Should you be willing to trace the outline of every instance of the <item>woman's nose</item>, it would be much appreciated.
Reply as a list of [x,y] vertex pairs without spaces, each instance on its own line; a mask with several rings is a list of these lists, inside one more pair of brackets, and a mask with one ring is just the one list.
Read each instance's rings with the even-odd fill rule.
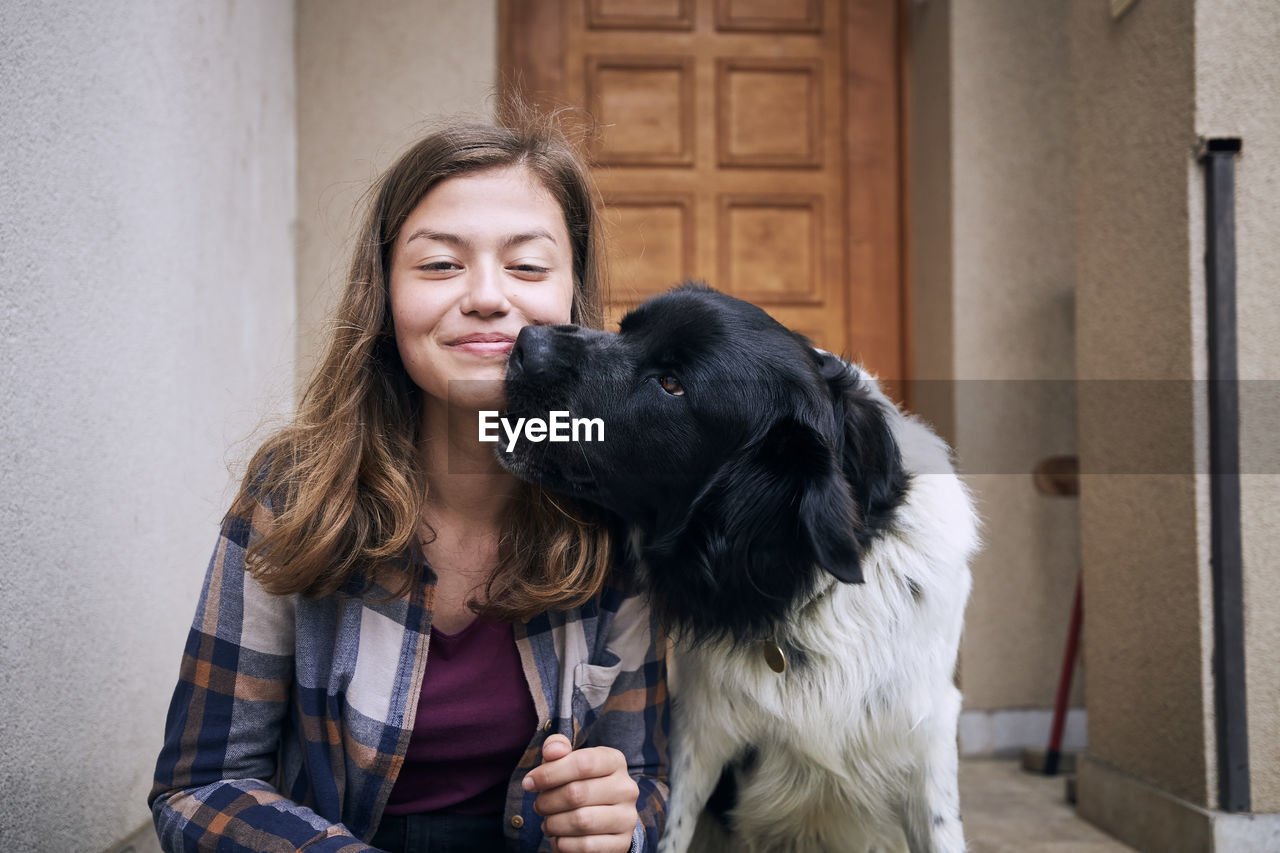
[[483,263],[475,266],[461,307],[464,313],[475,313],[487,316],[498,313],[504,313],[509,307],[505,283],[500,265]]

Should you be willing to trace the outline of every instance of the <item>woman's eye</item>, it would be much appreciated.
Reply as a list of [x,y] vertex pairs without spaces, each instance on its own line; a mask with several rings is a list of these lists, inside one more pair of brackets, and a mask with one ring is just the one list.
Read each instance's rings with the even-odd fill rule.
[[667,394],[674,396],[683,396],[685,392],[677,377],[669,376],[663,376],[658,379],[658,383]]
[[512,271],[529,276],[545,276],[550,272],[549,268],[533,264],[517,264],[509,267]]
[[457,263],[450,261],[434,261],[419,265],[417,269],[427,272],[446,272],[461,269]]

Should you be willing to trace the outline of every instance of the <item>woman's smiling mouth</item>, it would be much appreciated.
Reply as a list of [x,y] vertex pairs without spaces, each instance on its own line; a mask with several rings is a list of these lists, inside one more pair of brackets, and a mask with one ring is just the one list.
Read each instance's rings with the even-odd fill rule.
[[500,357],[505,358],[513,347],[515,340],[515,336],[499,333],[477,333],[459,337],[448,342],[447,346],[455,350],[482,357]]

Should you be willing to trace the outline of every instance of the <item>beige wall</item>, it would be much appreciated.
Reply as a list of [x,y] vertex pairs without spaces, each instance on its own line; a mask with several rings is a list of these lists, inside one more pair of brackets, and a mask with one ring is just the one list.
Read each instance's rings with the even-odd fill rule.
[[[1145,850],[1271,850],[1280,782],[1280,589],[1275,570],[1280,551],[1280,458],[1274,428],[1280,416],[1280,322],[1274,287],[1280,273],[1280,70],[1280,6],[1263,0],[1140,0],[1116,20],[1105,3],[930,0],[912,5],[910,187],[915,361],[919,378],[959,377],[955,387],[926,384],[919,408],[954,440],[987,522],[961,657],[966,714],[1005,715],[1050,702],[1074,566],[1085,569],[1085,650],[1090,752],[1081,784],[1082,811]],[[1199,475],[1206,453],[1205,356],[1203,174],[1194,154],[1201,135],[1244,136],[1245,152],[1238,162],[1240,357],[1243,387],[1244,521],[1249,728],[1254,809],[1267,820],[1214,816],[1216,801],[1207,479]],[[1041,456],[1078,449],[1085,469],[1080,504],[1035,496],[1024,474]]]
[[908,153],[909,223],[911,334],[915,408],[953,445],[955,438],[955,385],[948,381],[953,375],[955,361],[953,287],[952,181],[951,12],[948,2],[915,6],[909,34],[910,100],[908,106]]
[[952,50],[954,314],[957,450],[985,517],[984,548],[973,564],[975,588],[962,653],[966,709],[1052,707],[1079,559],[1076,500],[1038,494],[1030,474],[1043,458],[1075,451],[1073,299],[1074,281],[1070,175],[1070,94],[1063,6],[1014,0],[954,0]]
[[[1139,4],[1117,21],[1101,10],[1073,5],[1070,32],[1077,93],[1078,370],[1082,377],[1152,379],[1114,395],[1095,390],[1080,397],[1082,460],[1098,474],[1086,477],[1081,520],[1086,576],[1086,642],[1090,728],[1089,760],[1080,787],[1081,811],[1144,850],[1271,850],[1280,837],[1280,627],[1275,566],[1280,555],[1280,484],[1275,449],[1275,379],[1280,373],[1280,317],[1274,291],[1280,264],[1280,206],[1280,77],[1273,67],[1280,40],[1280,7],[1271,2],[1184,1]],[[1198,137],[1243,136],[1246,147],[1237,167],[1240,369],[1244,382],[1242,415],[1248,723],[1254,812],[1267,818],[1230,818],[1211,813],[1218,806],[1213,694],[1208,479],[1203,473],[1208,439],[1203,380],[1206,374],[1204,178],[1194,154]],[[1118,465],[1146,473],[1117,476]],[[1164,815],[1153,821],[1146,806]]]
[[[1008,0],[939,0],[915,6],[912,39],[912,248],[915,364],[920,379],[956,377],[955,383],[926,383],[918,407],[952,438],[984,519],[984,549],[974,563],[975,580],[961,654],[961,678],[967,711],[1046,709],[1053,705],[1078,561],[1076,501],[1039,495],[1030,474],[1040,459],[1075,451],[1073,302],[1074,274],[1069,130],[1071,118],[1065,6]],[[1043,714],[1016,736],[1042,746],[1048,737],[1048,716]]]
[[1272,0],[1199,0],[1196,9],[1196,128],[1199,136],[1242,137],[1245,151],[1236,164],[1240,373],[1244,380],[1241,429],[1245,476],[1242,483],[1246,615],[1246,654],[1251,775],[1254,810],[1280,814],[1280,475],[1280,443],[1275,434],[1280,421],[1280,213],[1280,62],[1280,12]]
[[[919,378],[959,377],[955,386],[925,384],[919,408],[954,440],[987,522],[961,658],[966,712],[1004,721],[1010,713],[1051,705],[1075,566],[1086,568],[1086,672],[1091,760],[1189,802],[1212,805],[1217,789],[1212,723],[1211,622],[1206,481],[1192,475],[1206,448],[1204,404],[1191,380],[1205,375],[1202,173],[1193,156],[1197,135],[1243,135],[1247,152],[1239,161],[1241,369],[1244,376],[1275,383],[1280,370],[1280,312],[1274,307],[1280,248],[1277,206],[1280,74],[1268,58],[1280,49],[1280,8],[1271,3],[1141,2],[1116,21],[1105,4],[933,1],[913,5],[910,185],[915,359]],[[1255,809],[1275,812],[1280,769],[1279,593],[1274,568],[1280,548],[1280,469],[1273,426],[1280,417],[1280,391],[1259,381],[1244,389],[1246,595],[1251,749]],[[1078,450],[1086,468],[1081,502],[1040,497],[1024,474],[1043,456]]]
[[[1214,773],[1209,726],[1210,589],[1204,552],[1202,496],[1195,477],[1198,411],[1190,392],[1203,348],[1202,266],[1193,260],[1194,96],[1193,1],[1179,0],[1159,4],[1139,2],[1127,16],[1113,22],[1105,8],[1073,3],[1070,32],[1076,82],[1078,333],[1078,372],[1087,383],[1079,403],[1082,466],[1081,531],[1086,593],[1085,638],[1091,757],[1193,802],[1206,804]],[[1112,393],[1104,379],[1147,380]]]
[[151,820],[145,802],[187,631],[243,441],[263,417],[292,398],[295,164],[292,2],[218,0],[181,4],[132,0],[85,2],[0,3],[0,281],[5,309],[0,317],[1,443],[0,570],[0,837],[6,850],[102,851]]
[[490,114],[497,83],[497,0],[365,0],[306,0],[297,4],[298,144],[299,221],[297,243],[299,337],[299,370],[305,374],[316,356],[324,321],[346,274],[356,207],[373,178],[441,115],[460,113],[483,119]]

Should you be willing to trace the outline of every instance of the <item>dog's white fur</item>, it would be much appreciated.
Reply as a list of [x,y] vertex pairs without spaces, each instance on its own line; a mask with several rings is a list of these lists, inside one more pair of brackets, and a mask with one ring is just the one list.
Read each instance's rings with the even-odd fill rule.
[[[954,472],[948,447],[923,422],[901,413],[876,389],[877,398],[885,403],[911,484],[890,531],[873,542],[862,561],[865,584],[847,586],[828,577],[815,597],[799,604],[776,638],[792,660],[781,675],[768,668],[760,645],[734,648],[728,641],[695,645],[677,641],[671,683],[673,704],[672,783],[668,822],[660,847],[661,853],[705,853],[720,849],[744,853],[887,853],[907,848],[913,853],[961,853],[965,847],[959,811],[956,728],[961,701],[953,675],[970,584],[969,559],[978,546],[978,525],[970,495]],[[731,815],[732,839],[705,813],[695,840],[695,826],[724,766],[754,749],[754,770],[740,789]]]

